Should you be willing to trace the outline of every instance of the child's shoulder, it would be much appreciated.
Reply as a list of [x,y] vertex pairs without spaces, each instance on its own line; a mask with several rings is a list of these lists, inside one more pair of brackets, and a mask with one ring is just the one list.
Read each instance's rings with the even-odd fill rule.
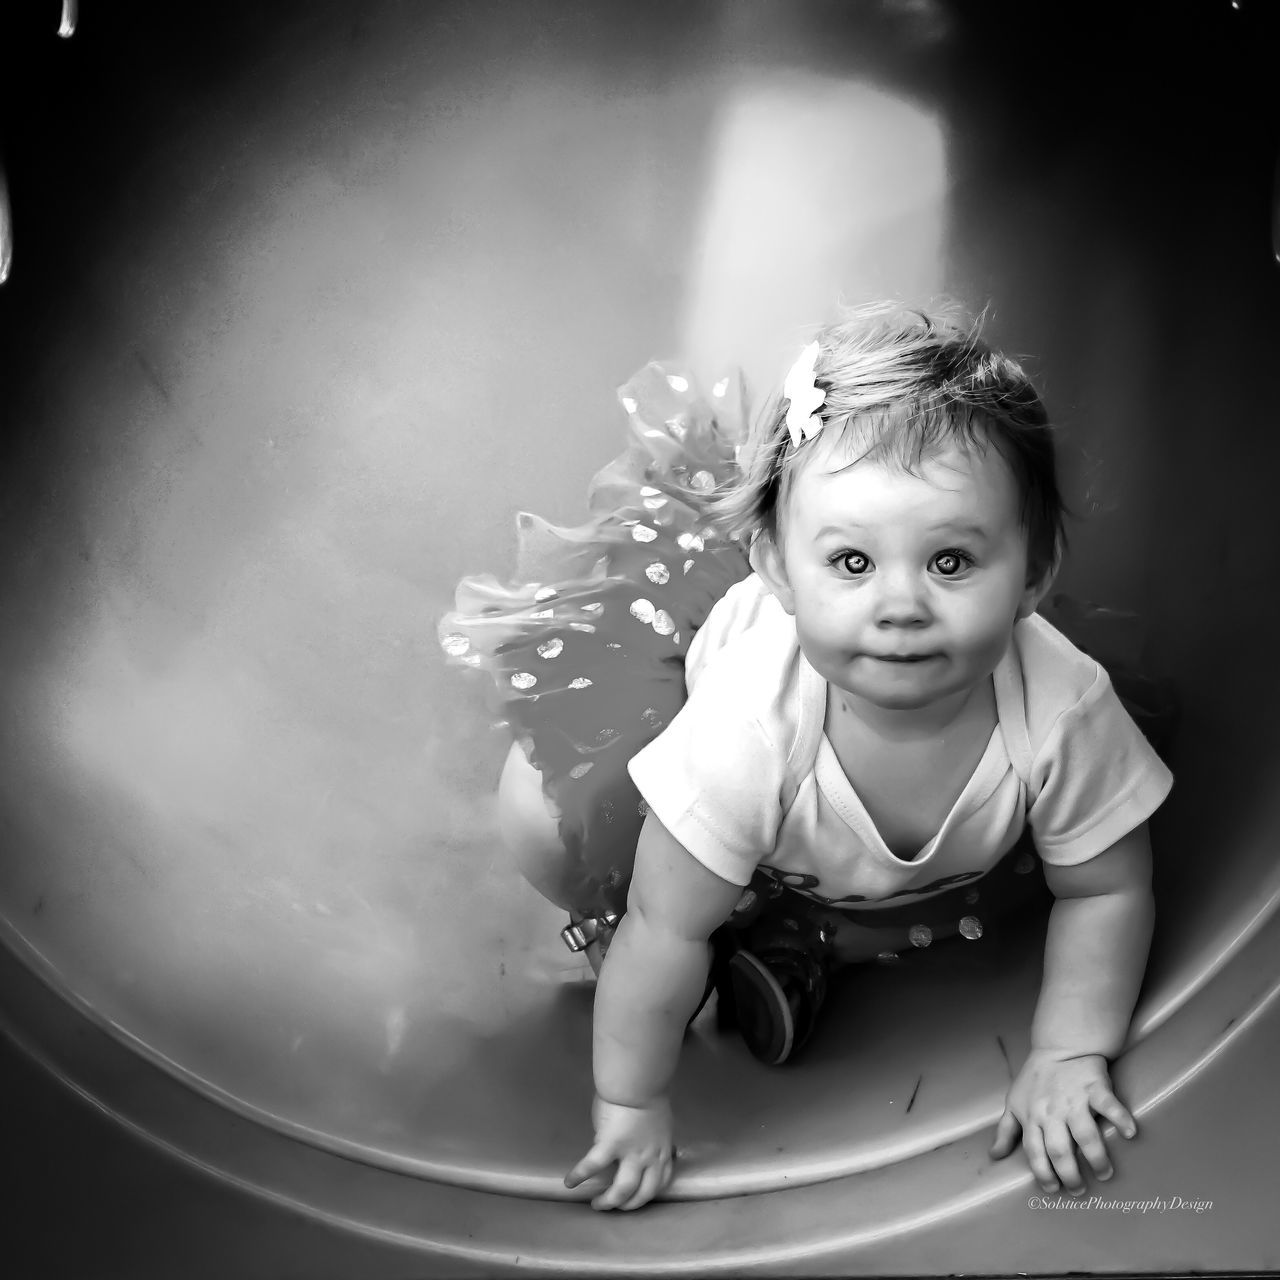
[[753,573],[731,586],[715,605],[693,639],[686,660],[686,681],[691,690],[709,667],[718,666],[726,650],[735,648],[748,635],[753,637],[751,644],[758,649],[783,651],[795,641],[794,627],[789,617],[758,575]]
[[800,651],[793,620],[779,609],[766,611],[749,626],[717,636],[701,653],[696,681],[691,681],[691,688],[714,684],[738,687],[740,697],[750,700],[769,697],[781,687],[794,684],[799,670]]
[[806,691],[802,660],[793,619],[770,597],[759,596],[747,580],[736,601],[726,600],[728,608],[719,620],[714,613],[707,623],[713,630],[694,639],[702,642],[687,673],[691,704],[733,733],[733,725],[757,725],[777,744],[793,740]]
[[1109,690],[1110,684],[1105,671],[1096,660],[1080,649],[1042,616],[1034,614],[1016,624],[1014,631],[1014,647],[1020,671],[1027,729],[1033,751],[1037,751],[1066,714],[1085,707]]

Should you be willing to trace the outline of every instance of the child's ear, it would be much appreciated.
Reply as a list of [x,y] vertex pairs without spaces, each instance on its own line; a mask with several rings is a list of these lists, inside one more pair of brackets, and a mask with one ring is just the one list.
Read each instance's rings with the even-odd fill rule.
[[1030,574],[1017,610],[1017,620],[1023,620],[1034,613],[1051,588],[1056,578],[1058,566],[1056,561],[1037,576]]
[[794,598],[786,572],[782,553],[772,537],[765,533],[760,533],[753,542],[749,554],[749,560],[752,568],[760,577],[770,591],[779,601],[788,614],[794,615]]

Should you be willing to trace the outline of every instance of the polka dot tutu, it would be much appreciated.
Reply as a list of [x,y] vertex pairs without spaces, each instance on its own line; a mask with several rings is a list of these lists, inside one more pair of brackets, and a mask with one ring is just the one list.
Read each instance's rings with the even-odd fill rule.
[[575,528],[556,527],[527,512],[517,517],[518,555],[516,582],[503,583],[489,574],[464,578],[456,590],[455,609],[440,622],[439,639],[447,662],[488,674],[496,708],[535,767],[560,818],[560,834],[576,870],[576,908],[587,916],[622,910],[644,808],[627,772],[627,762],[671,720],[685,701],[684,660],[691,638],[726,589],[750,572],[744,547],[720,534],[710,517],[710,500],[737,478],[736,449],[743,436],[745,413],[740,380],[723,378],[705,399],[686,372],[651,363],[618,391],[631,439],[628,450],[596,474],[588,490],[589,520]]

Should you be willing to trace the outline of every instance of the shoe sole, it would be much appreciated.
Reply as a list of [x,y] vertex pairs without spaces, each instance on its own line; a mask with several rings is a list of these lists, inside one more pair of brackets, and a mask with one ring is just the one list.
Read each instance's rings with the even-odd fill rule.
[[[729,974],[739,1021],[739,1028],[749,1049],[757,1059],[769,1066],[780,1066],[791,1056],[795,1042],[795,1026],[790,1006],[782,987],[767,966],[755,954],[740,950],[729,960]],[[758,1006],[762,1004],[770,1014],[770,1025],[782,1034],[772,1038],[767,1046],[762,1044],[742,1026],[750,1006],[749,999]]]

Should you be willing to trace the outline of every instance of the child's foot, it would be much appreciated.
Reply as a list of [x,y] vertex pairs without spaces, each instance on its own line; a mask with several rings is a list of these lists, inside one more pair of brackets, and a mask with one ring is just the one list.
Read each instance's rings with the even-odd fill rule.
[[783,936],[756,950],[738,949],[727,961],[727,973],[733,1020],[752,1055],[769,1066],[781,1065],[798,1053],[811,1037],[827,991],[827,962],[802,942]]

